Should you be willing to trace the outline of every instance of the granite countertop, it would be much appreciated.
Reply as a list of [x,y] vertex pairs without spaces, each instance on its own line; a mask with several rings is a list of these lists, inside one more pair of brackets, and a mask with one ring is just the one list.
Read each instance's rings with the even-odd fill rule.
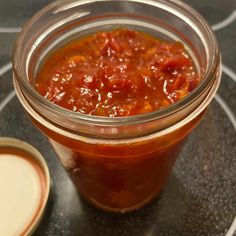
[[223,68],[222,83],[202,122],[189,137],[177,161],[167,186],[159,198],[139,211],[134,212],[123,215],[107,213],[94,208],[80,199],[73,185],[60,164],[45,137],[32,125],[15,96],[12,83],[11,60],[11,53],[15,38],[24,22],[45,5],[53,1],[41,0],[0,0],[0,136],[6,136],[15,137],[27,141],[37,148],[44,156],[50,169],[53,181],[53,186],[45,216],[34,234],[36,236],[70,236],[74,235],[93,236],[193,236],[232,236],[236,227],[236,124],[235,116],[236,112],[236,0],[185,0],[205,17],[214,29],[222,52]]

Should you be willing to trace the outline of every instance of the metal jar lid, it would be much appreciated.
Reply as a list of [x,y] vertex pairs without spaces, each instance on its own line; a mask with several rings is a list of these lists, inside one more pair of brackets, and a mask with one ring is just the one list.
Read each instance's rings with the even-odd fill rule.
[[12,138],[4,138],[0,138],[0,214],[0,235],[7,235],[11,236],[20,235],[31,235],[36,228],[40,221],[44,212],[48,200],[50,189],[50,177],[47,165],[41,154],[33,147],[25,142]]

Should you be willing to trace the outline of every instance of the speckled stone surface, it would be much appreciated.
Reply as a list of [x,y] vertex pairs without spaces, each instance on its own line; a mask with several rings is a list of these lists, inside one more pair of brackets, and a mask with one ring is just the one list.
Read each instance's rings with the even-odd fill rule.
[[[36,236],[73,236],[77,235],[88,236],[193,236],[222,236],[227,234],[236,214],[236,130],[232,119],[227,112],[224,105],[236,116],[236,83],[235,79],[236,65],[236,20],[222,29],[215,31],[221,48],[224,67],[221,86],[218,92],[218,99],[214,99],[205,117],[202,122],[189,137],[177,161],[167,186],[159,198],[148,205],[141,210],[123,215],[107,213],[96,209],[80,199],[73,185],[64,171],[44,136],[32,125],[15,96],[3,107],[4,102],[13,89],[11,70],[1,75],[1,70],[11,59],[11,53],[16,34],[10,33],[1,33],[1,27],[20,27],[31,16],[50,1],[42,0],[0,0],[0,116],[0,136],[7,136],[19,138],[32,144],[43,154],[48,164],[54,183],[45,216],[34,234]],[[196,9],[213,25],[223,21],[229,17],[236,15],[236,0],[184,0]],[[235,72],[230,74],[227,67]]]

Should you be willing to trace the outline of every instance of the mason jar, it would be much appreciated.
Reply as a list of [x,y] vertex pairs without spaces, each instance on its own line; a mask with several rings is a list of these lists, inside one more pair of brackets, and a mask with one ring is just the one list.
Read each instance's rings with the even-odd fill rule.
[[[176,159],[187,136],[198,124],[203,116],[219,85],[221,74],[221,59],[216,39],[211,29],[204,19],[192,8],[180,1],[162,0],[153,1],[141,0],[68,0],[64,1],[57,1],[43,8],[27,22],[18,36],[13,53],[13,74],[16,93],[22,105],[29,115],[32,121],[48,138],[60,160],[83,198],[104,210],[124,212],[139,208],[158,195],[166,184]],[[92,33],[122,27],[138,30],[165,40],[182,42],[195,64],[201,82],[190,94],[183,99],[165,108],[149,113],[132,116],[111,118],[88,115],[68,110],[49,102],[36,91],[35,84],[36,74],[48,55],[75,38],[83,37]]]

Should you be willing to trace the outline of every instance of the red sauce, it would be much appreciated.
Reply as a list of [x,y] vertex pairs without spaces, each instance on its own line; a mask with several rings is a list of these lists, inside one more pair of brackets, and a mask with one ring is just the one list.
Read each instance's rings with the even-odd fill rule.
[[99,32],[71,42],[60,48],[48,57],[38,74],[36,87],[40,94],[52,102],[67,109],[82,113],[93,115],[114,117],[121,116],[128,116],[151,112],[170,105],[188,95],[197,85],[199,81],[193,61],[186,51],[182,43],[178,42],[172,42],[160,40],[140,32],[128,29],[118,29],[107,32]]
[[[99,32],[68,43],[54,52],[46,59],[39,72],[36,79],[36,87],[40,94],[52,102],[73,111],[93,115],[114,117],[135,115],[154,111],[170,105],[186,96],[198,85],[199,81],[194,64],[181,42],[169,42],[154,38],[141,32],[125,29],[117,29],[109,32]],[[49,129],[32,118],[35,124],[48,136],[61,161],[77,187],[81,195],[98,206],[106,210],[119,211],[130,210],[138,208],[160,193],[167,180],[184,139],[201,119],[202,114],[186,125],[165,135],[146,141],[138,141],[134,143],[114,144],[110,143],[95,144],[69,138]]]

